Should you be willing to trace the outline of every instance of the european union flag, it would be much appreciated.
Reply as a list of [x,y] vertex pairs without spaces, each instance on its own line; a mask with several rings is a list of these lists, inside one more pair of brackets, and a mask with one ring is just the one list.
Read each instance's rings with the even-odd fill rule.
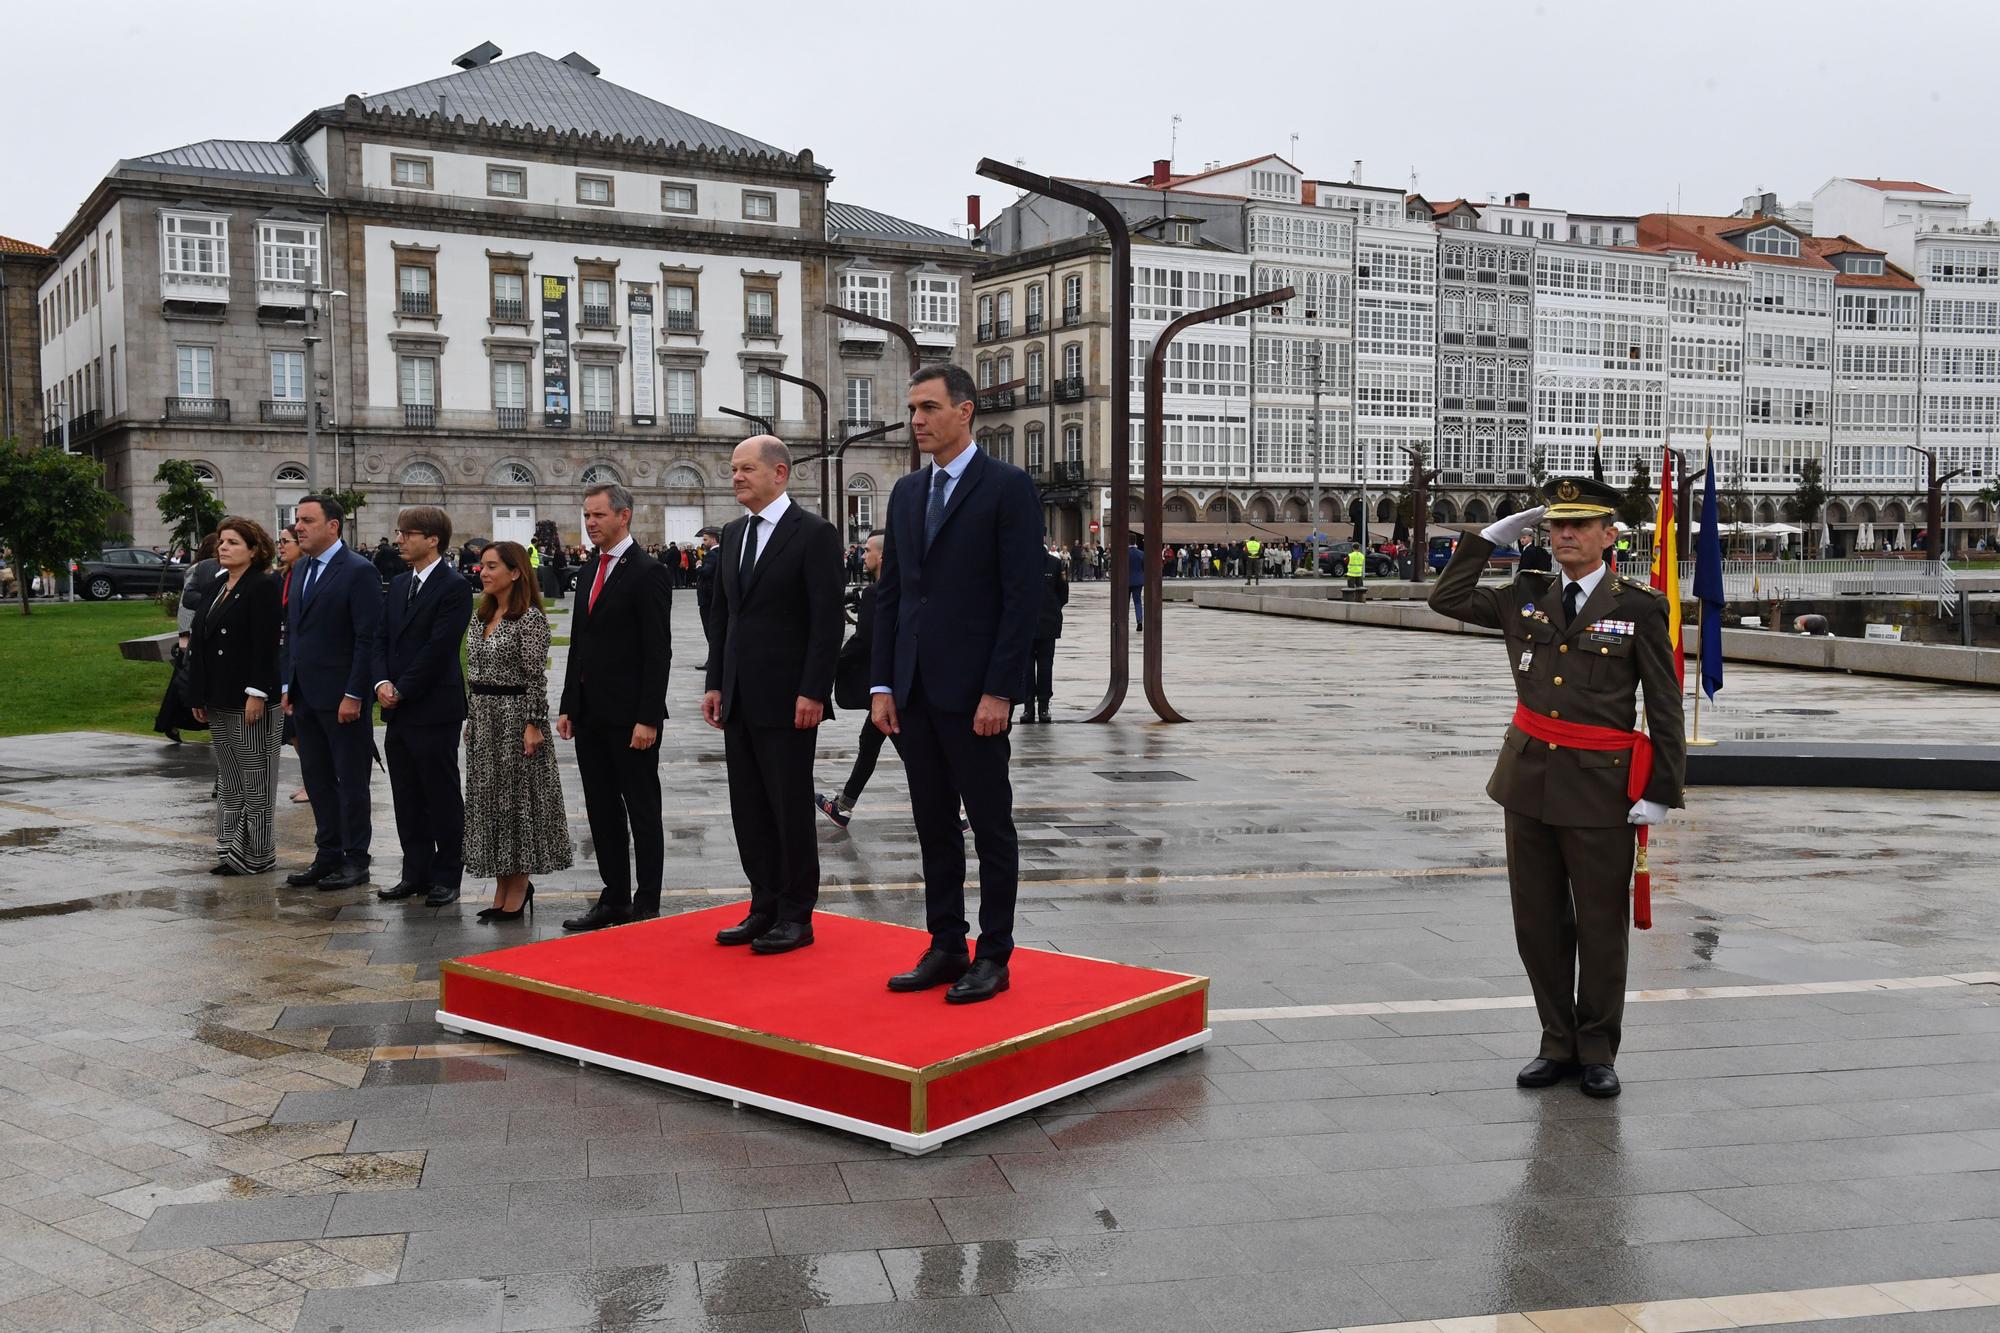
[[1719,526],[1715,468],[1712,452],[1708,455],[1700,530],[1696,544],[1696,569],[1692,588],[1702,608],[1700,620],[1700,684],[1711,700],[1723,684],[1722,630],[1726,599],[1723,575],[1723,559]]

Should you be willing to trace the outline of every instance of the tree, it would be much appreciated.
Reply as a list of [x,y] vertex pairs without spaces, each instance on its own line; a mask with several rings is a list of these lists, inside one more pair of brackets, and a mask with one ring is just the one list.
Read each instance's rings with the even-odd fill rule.
[[328,494],[342,506],[346,516],[342,526],[342,538],[351,548],[358,540],[358,512],[367,505],[367,496],[365,492],[352,488]]
[[1636,531],[1640,526],[1654,517],[1651,484],[1643,460],[1635,457],[1632,477],[1618,505],[1618,516],[1621,524],[1629,530]]
[[30,614],[28,590],[36,570],[66,568],[69,563],[98,551],[106,541],[110,521],[120,511],[118,501],[103,488],[104,467],[85,455],[67,453],[53,446],[20,450],[12,440],[0,442],[0,542],[12,552],[23,615]]
[[1529,474],[1537,496],[1541,493],[1550,476],[1545,452],[1538,447],[1532,452],[1529,462]]
[[1795,492],[1783,502],[1784,512],[1788,518],[1810,532],[1819,522],[1827,497],[1823,482],[1823,468],[1818,459],[1806,459],[1800,465],[1796,475],[1797,481]]
[[163,487],[156,499],[156,506],[163,521],[171,525],[170,545],[192,551],[197,549],[206,535],[215,531],[226,510],[200,478],[194,465],[183,460],[169,459],[159,465],[153,479]]

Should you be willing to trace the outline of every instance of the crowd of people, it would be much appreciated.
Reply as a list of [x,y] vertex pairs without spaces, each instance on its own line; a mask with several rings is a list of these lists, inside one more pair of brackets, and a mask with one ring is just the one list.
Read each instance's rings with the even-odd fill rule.
[[[290,888],[347,889],[373,882],[372,771],[386,768],[400,852],[399,874],[376,897],[450,906],[469,875],[494,885],[481,922],[513,922],[534,909],[534,879],[574,864],[557,743],[572,744],[601,887],[592,906],[563,925],[576,932],[657,917],[666,867],[659,771],[675,588],[694,589],[704,635],[702,720],[722,731],[733,820],[750,890],[749,913],[717,941],[771,955],[810,945],[819,874],[815,808],[845,829],[885,741],[895,742],[908,771],[927,887],[932,947],[890,986],[902,992],[947,987],[955,1004],[987,999],[1007,988],[1018,855],[1007,770],[1010,726],[1050,720],[1054,652],[1073,568],[1102,571],[1102,551],[1044,548],[1032,481],[971,445],[972,381],[959,367],[937,367],[912,380],[913,430],[932,464],[897,483],[885,528],[845,551],[833,526],[789,500],[790,452],[773,436],[745,440],[732,459],[733,485],[745,517],[684,543],[642,548],[632,537],[633,497],[616,483],[590,487],[582,497],[587,548],[506,541],[453,543],[452,517],[436,506],[406,507],[372,552],[347,544],[348,514],[335,497],[307,496],[277,535],[241,515],[222,520],[189,576],[182,600],[183,655],[162,719],[207,728],[213,737],[217,876],[273,871],[280,749],[295,745],[315,828],[312,860],[284,878]],[[818,729],[836,705],[864,712],[859,758],[835,797],[817,794],[811,781]],[[560,702],[549,699],[550,605],[574,586]],[[982,869],[978,960],[971,958],[964,898],[968,828]]]

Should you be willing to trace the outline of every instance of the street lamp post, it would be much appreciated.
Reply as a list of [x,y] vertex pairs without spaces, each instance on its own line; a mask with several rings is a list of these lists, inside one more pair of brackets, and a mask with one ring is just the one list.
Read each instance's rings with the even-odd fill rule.
[[[907,352],[910,374],[914,375],[922,367],[922,355],[913,333],[908,327],[893,321],[832,303],[823,303],[820,308],[823,313],[890,333],[902,342]],[[914,471],[922,466],[922,458],[912,431],[908,460],[908,471]]]

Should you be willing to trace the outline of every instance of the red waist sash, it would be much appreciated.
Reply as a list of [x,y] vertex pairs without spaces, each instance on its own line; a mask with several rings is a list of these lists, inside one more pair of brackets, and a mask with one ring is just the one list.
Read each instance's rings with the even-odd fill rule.
[[1653,746],[1647,733],[1564,721],[1534,712],[1523,703],[1517,703],[1512,723],[1532,738],[1567,748],[1597,751],[1630,750],[1632,754],[1627,786],[1628,798],[1636,801],[1642,798],[1651,776],[1653,764]]

